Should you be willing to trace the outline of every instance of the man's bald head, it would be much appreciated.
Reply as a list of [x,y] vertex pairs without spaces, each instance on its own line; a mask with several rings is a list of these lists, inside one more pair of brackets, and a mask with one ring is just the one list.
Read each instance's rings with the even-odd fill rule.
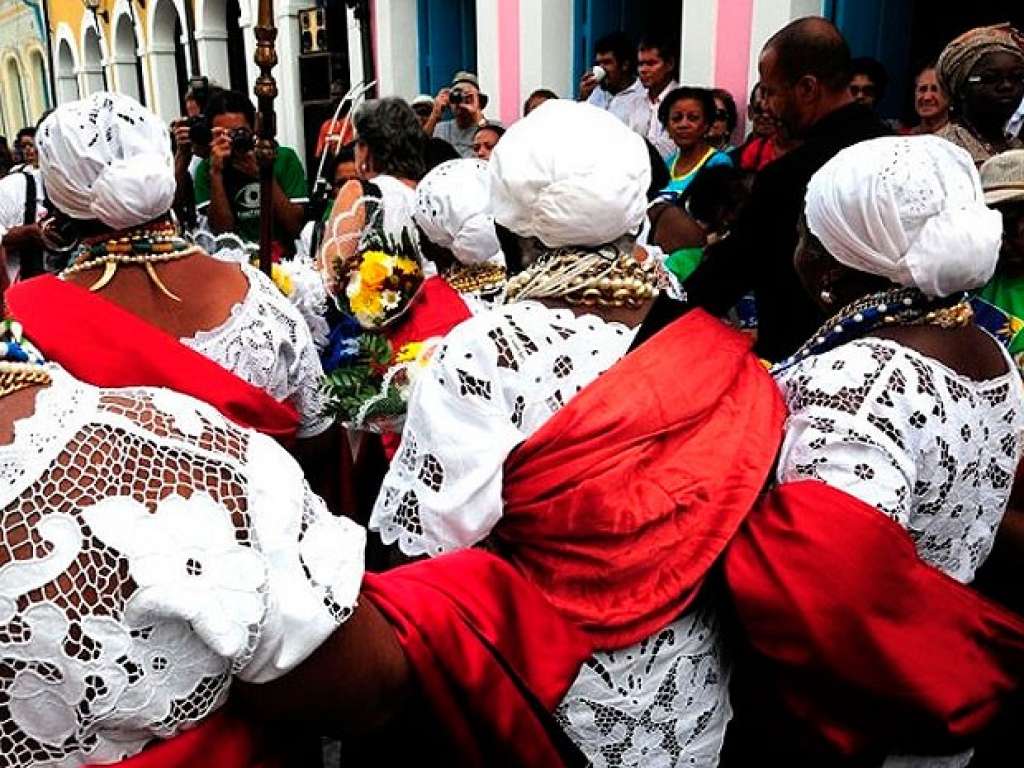
[[805,17],[792,22],[771,37],[766,43],[762,51],[762,59],[770,55],[781,76],[791,85],[805,76],[811,75],[826,89],[837,92],[847,89],[851,75],[851,55],[848,45],[839,30],[828,20],[818,17]]

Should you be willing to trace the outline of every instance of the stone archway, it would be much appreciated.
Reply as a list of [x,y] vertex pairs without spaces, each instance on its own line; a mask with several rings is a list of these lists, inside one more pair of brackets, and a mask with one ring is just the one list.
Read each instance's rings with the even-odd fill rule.
[[124,11],[117,19],[114,25],[112,67],[117,91],[144,103],[144,92],[141,63],[138,53],[138,43],[130,14]]
[[155,0],[149,11],[149,57],[153,91],[152,107],[164,120],[171,121],[180,114],[181,98],[187,86],[187,73],[184,77],[175,55],[179,51],[182,23],[174,0]]
[[30,124],[29,116],[24,87],[24,81],[19,62],[12,54],[5,59],[3,66],[3,80],[7,94],[6,113],[8,117],[8,131],[14,132]]
[[98,30],[93,26],[89,26],[84,29],[82,43],[83,59],[81,71],[83,90],[86,95],[105,90],[106,86],[104,79],[102,50]]
[[33,84],[32,99],[34,106],[34,119],[38,119],[41,114],[51,106],[51,98],[49,93],[48,74],[43,52],[40,48],[32,48],[27,55],[27,69],[30,74],[30,78]]
[[65,103],[77,100],[81,97],[80,86],[75,72],[76,66],[73,47],[68,39],[63,38],[58,41],[57,60],[57,92],[56,96],[58,103]]

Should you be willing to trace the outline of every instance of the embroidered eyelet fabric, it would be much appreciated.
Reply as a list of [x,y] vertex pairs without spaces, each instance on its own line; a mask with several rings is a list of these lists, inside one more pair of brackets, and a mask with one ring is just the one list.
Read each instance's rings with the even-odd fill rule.
[[[626,354],[634,336],[633,329],[527,300],[483,311],[453,329],[413,388],[401,444],[388,472],[371,517],[370,527],[408,555],[435,555],[477,544],[487,537],[502,516],[503,465],[510,451],[536,431],[578,392]],[[595,766],[715,766],[729,716],[727,666],[721,654],[718,626],[713,613],[695,608],[656,634],[628,648],[597,653],[583,668],[558,710],[558,720]]]
[[183,344],[216,362],[245,381],[265,391],[276,400],[289,402],[298,412],[300,417],[299,438],[319,435],[331,426],[332,419],[323,415],[325,403],[320,387],[323,371],[309,328],[299,312],[270,280],[259,270],[245,264],[241,268],[249,283],[249,290],[242,301],[234,305],[227,320],[215,329],[197,332],[193,337],[180,339]]
[[277,678],[300,663],[352,614],[361,582],[365,533],[352,522],[332,516],[305,483],[300,469],[272,439],[234,426],[202,402],[162,389],[101,390],[81,383],[51,365],[52,385],[37,394],[34,414],[16,423],[14,441],[0,448],[0,741],[4,766],[75,766],[116,761],[137,753],[154,737],[170,737],[207,717],[225,702],[233,675],[257,683]]
[[779,482],[810,478],[822,480],[878,508],[908,531],[922,559],[962,583],[968,583],[988,555],[1006,507],[1020,454],[1024,415],[1021,383],[1015,369],[993,380],[978,382],[961,376],[936,361],[888,339],[862,339],[809,358],[783,372],[779,380],[790,414],[778,468]]
[[[935,360],[888,339],[861,339],[797,363],[777,378],[790,412],[777,472],[779,482],[817,478],[874,506],[907,530],[921,559],[962,583],[969,583],[990,552],[1007,503],[1021,452],[1024,429],[1024,399],[1018,372],[1007,357],[1009,373],[981,383],[960,375]],[[884,768],[963,768],[970,762],[973,750],[950,756],[889,756]]]

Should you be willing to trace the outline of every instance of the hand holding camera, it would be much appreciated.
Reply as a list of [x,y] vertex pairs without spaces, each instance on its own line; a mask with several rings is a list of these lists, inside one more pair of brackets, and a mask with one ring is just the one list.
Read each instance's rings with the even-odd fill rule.
[[252,130],[246,127],[231,128],[215,128],[212,132],[213,139],[211,147],[211,167],[214,172],[220,173],[229,165],[244,176],[255,177],[259,176],[259,165],[255,155],[255,135]]

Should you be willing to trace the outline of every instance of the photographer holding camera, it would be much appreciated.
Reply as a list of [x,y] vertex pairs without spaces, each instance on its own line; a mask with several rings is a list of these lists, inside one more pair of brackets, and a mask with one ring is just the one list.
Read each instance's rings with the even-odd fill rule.
[[[431,116],[423,126],[427,134],[445,140],[454,147],[462,158],[474,158],[473,140],[477,130],[488,122],[483,113],[489,98],[480,91],[477,75],[463,71],[456,73],[450,88],[442,89],[435,100]],[[445,109],[450,106],[455,118],[439,122]]]
[[[259,241],[260,196],[259,167],[255,152],[255,109],[246,95],[232,91],[223,91],[210,99],[206,114],[212,130],[212,140],[209,159],[201,161],[196,173],[195,186],[197,209],[207,216],[210,230],[215,234],[231,232],[248,242]],[[272,205],[275,223],[275,250],[281,253],[292,253],[296,239],[304,223],[307,198],[306,178],[300,161],[294,149],[278,145],[273,170],[274,179]]]
[[180,219],[190,229],[196,226],[194,183],[196,172],[201,161],[209,157],[212,134],[205,112],[209,100],[223,89],[210,85],[207,77],[195,77],[190,82],[190,87],[184,98],[186,116],[172,122],[170,127],[174,143],[174,160],[177,189],[173,208]]

